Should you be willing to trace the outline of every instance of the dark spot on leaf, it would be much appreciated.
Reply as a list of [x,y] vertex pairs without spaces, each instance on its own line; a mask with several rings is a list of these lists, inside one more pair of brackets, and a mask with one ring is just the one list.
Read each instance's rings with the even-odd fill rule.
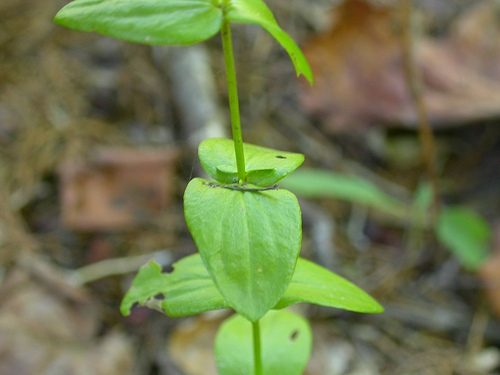
[[159,300],[161,301],[165,299],[165,296],[161,293],[160,293],[156,295],[155,294],[154,299]]
[[167,266],[162,267],[162,271],[166,273],[172,273],[174,269],[172,265],[173,264],[168,264],[170,265],[165,265]]
[[293,331],[290,337],[290,341],[295,341],[295,340],[298,336],[299,335],[299,331],[298,330],[294,330],[296,331]]
[[285,156],[277,155],[276,154],[275,158],[282,159],[287,159]]

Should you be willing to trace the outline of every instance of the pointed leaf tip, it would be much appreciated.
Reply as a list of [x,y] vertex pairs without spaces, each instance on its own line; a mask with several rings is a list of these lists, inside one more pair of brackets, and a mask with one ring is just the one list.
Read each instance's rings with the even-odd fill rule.
[[259,25],[269,32],[275,39],[288,53],[298,76],[302,73],[312,86],[313,83],[313,76],[312,71],[303,53],[290,36],[280,28],[276,20],[271,11],[262,0],[230,0],[225,15],[226,19],[232,22],[246,23]]

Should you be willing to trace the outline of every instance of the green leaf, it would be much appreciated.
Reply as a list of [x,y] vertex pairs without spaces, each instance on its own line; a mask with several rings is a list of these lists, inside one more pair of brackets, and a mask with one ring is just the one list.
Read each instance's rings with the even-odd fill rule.
[[322,267],[305,259],[299,258],[293,278],[287,290],[280,301],[274,308],[280,309],[291,305],[297,303],[303,302],[363,313],[380,313],[384,311],[383,307],[375,300],[360,288],[345,279]]
[[[136,303],[143,304],[160,294],[164,296],[161,307],[171,317],[186,316],[230,307],[218,291],[208,273],[199,254],[193,254],[175,263],[173,273],[162,273],[159,265],[153,261],[141,268],[134,280],[132,286],[123,299],[121,306],[122,315],[129,315],[132,305]],[[288,288],[279,302],[274,308],[281,309],[296,303],[303,302],[352,311],[366,313],[375,313],[382,312],[383,308],[371,297],[352,283],[322,267],[299,257],[297,263],[295,273]]]
[[411,207],[411,219],[413,223],[421,226],[425,223],[429,221],[429,211],[431,207],[433,199],[434,193],[433,188],[431,183],[425,181],[420,183],[415,191]]
[[473,211],[467,208],[454,206],[443,209],[436,224],[435,230],[439,241],[449,248],[462,264],[465,267],[470,270],[477,270],[484,262],[488,256],[488,242],[491,236],[491,229],[489,225],[483,218]]
[[258,320],[279,301],[292,278],[301,243],[302,234],[300,209],[296,197],[286,190],[250,191],[231,190],[202,179],[193,179],[186,188],[184,199],[184,211],[187,224],[204,262],[219,291],[231,307],[251,321]]
[[[260,320],[262,353],[263,375],[299,375],[303,374],[311,353],[312,345],[312,334],[308,323],[304,318],[287,311],[271,311]],[[241,316],[235,315],[224,322],[219,329],[215,341],[215,351],[217,368],[220,375],[254,375],[254,370],[252,324]]]
[[[274,184],[298,168],[304,162],[304,156],[300,154],[280,151],[244,143],[244,149],[246,168],[246,183],[253,184],[259,186],[268,186]],[[220,182],[226,184],[231,184],[237,182],[237,171],[233,141],[228,139],[212,138],[204,141],[200,144],[198,152],[202,167],[211,177]]]
[[55,18],[55,22],[68,28],[83,31],[95,31],[101,34],[110,36],[133,42],[155,45],[159,44],[170,45],[184,45],[196,43],[210,38],[220,30],[223,17],[221,9],[215,6],[211,0],[75,0],[58,12]]
[[303,168],[292,175],[291,175],[281,182],[281,186],[285,187],[300,196],[308,198],[316,198],[329,197],[348,201],[355,203],[369,206],[392,214],[401,215],[407,210],[404,204],[381,190],[369,181],[360,177],[354,176],[350,176],[324,170]]
[[83,31],[95,31],[101,34],[114,37],[132,42],[154,45],[160,44],[167,45],[188,45],[203,41],[213,36],[221,29],[224,16],[228,21],[255,24],[262,26],[283,46],[290,56],[298,75],[303,74],[312,83],[312,72],[304,56],[293,40],[280,28],[271,12],[262,0],[230,0],[227,6],[222,6],[221,1],[205,0],[75,0],[59,11],[55,17],[55,22],[71,29]]
[[161,273],[161,268],[159,264],[153,261],[142,267],[134,279],[131,287],[124,297],[120,307],[121,313],[127,317],[130,313],[131,307],[136,303],[142,305],[154,299],[157,295],[161,294],[165,297],[161,303],[161,307],[168,315],[173,317],[193,315],[207,311],[221,309],[229,307],[225,302],[210,278],[198,254],[194,254],[174,263],[174,271],[170,273]]
[[299,48],[291,38],[278,25],[272,13],[262,0],[230,0],[225,15],[226,19],[232,22],[246,23],[259,25],[268,31],[281,45],[288,53],[294,65],[297,75],[303,74],[310,83],[314,83],[311,69],[305,57]]

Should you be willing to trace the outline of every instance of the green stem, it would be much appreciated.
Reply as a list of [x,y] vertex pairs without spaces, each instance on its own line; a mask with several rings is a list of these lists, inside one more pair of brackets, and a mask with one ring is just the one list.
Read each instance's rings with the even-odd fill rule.
[[252,322],[253,334],[253,339],[254,359],[254,363],[255,375],[263,375],[262,361],[261,356],[261,345],[260,330],[259,321],[255,322]]
[[245,165],[241,127],[239,107],[239,102],[237,88],[237,84],[234,59],[231,36],[230,23],[224,19],[221,30],[225,60],[229,103],[231,118],[232,131],[234,143],[239,184],[242,185],[245,180]]

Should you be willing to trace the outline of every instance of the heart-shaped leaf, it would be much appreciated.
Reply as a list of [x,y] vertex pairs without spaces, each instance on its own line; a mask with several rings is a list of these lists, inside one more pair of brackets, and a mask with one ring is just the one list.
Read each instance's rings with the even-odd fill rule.
[[206,311],[222,309],[229,307],[221,296],[207,272],[198,253],[184,258],[174,264],[174,271],[170,273],[161,273],[161,268],[159,264],[153,261],[142,267],[134,279],[131,287],[124,297],[120,307],[121,313],[127,317],[130,313],[131,307],[136,303],[142,305],[154,299],[159,293],[165,297],[161,302],[161,308],[170,316],[174,317],[198,314]]
[[[287,311],[271,311],[260,320],[263,375],[299,375],[303,373],[309,359],[312,347],[312,334],[308,323],[304,318]],[[220,375],[254,375],[254,366],[252,324],[241,316],[235,315],[224,322],[219,329],[215,341],[215,351],[217,368]]]
[[159,44],[172,45],[184,45],[196,43],[210,38],[220,30],[223,17],[221,8],[214,5],[211,0],[75,0],[58,12],[55,18],[55,22],[68,28],[83,31],[95,31],[102,34],[133,42],[155,45]]
[[300,247],[302,234],[300,209],[296,197],[286,190],[247,191],[243,190],[232,190],[202,179],[193,179],[186,188],[184,199],[184,211],[187,224],[208,271],[220,292],[229,305],[242,315],[252,321],[258,320],[279,301],[292,278]]
[[[244,143],[244,150],[246,169],[246,183],[253,184],[259,186],[268,186],[274,184],[298,168],[304,162],[304,155],[295,153],[284,152],[262,147]],[[234,142],[228,139],[212,138],[204,141],[200,144],[198,152],[202,167],[211,177],[220,182],[226,184],[232,184],[238,181],[234,147]]]

